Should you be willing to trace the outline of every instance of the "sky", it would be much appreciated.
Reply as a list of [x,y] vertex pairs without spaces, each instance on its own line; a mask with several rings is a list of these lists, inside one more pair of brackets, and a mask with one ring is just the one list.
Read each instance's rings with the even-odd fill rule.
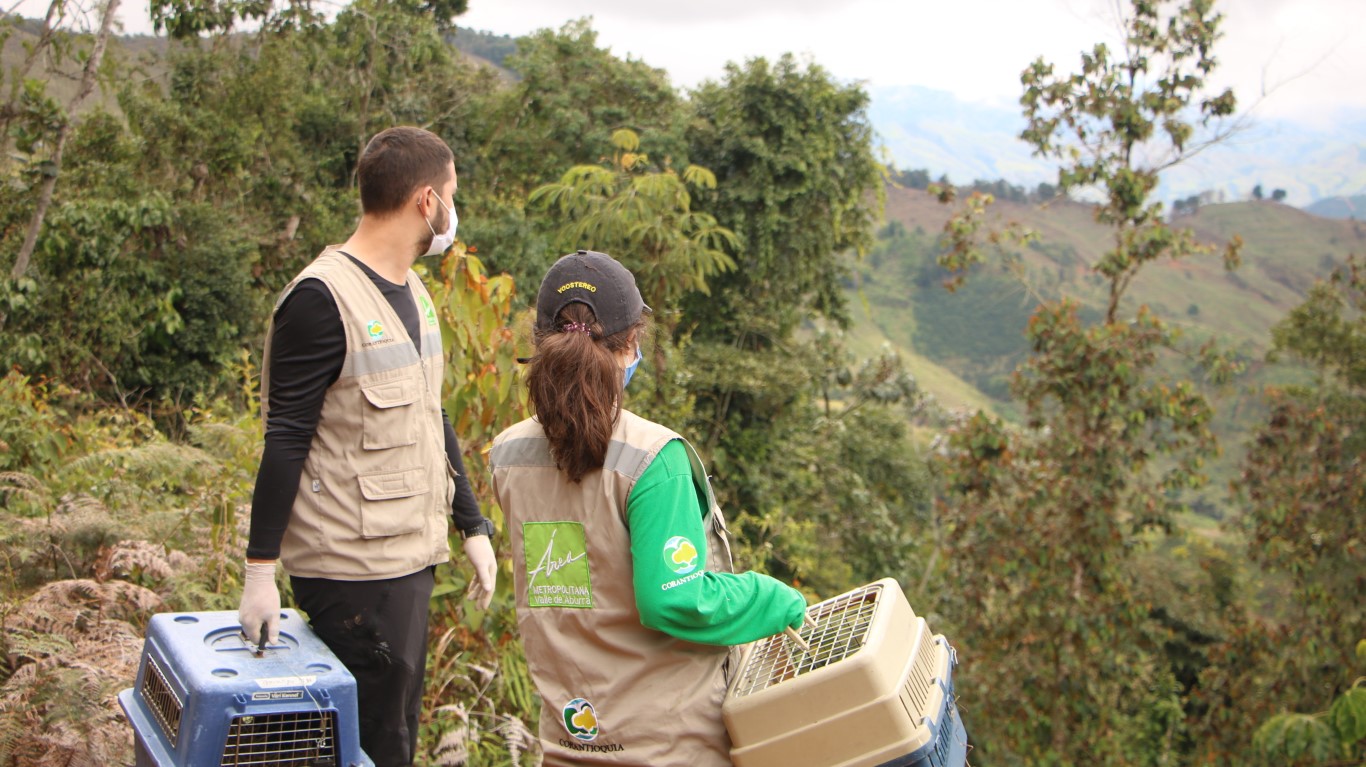
[[[468,0],[469,11],[456,21],[462,27],[515,36],[590,16],[600,46],[667,71],[676,85],[686,88],[723,76],[725,64],[791,52],[819,64],[840,80],[864,83],[869,90],[908,85],[947,91],[962,100],[1014,107],[1020,94],[1019,73],[1039,55],[1068,73],[1077,69],[1080,52],[1101,41],[1118,42],[1117,1],[1127,7],[1129,0],[687,0]],[[1219,0],[1215,5],[1225,16],[1224,37],[1215,47],[1219,63],[1212,83],[1235,88],[1241,106],[1258,118],[1284,119],[1322,126],[1347,113],[1366,111],[1366,0]],[[151,33],[147,2],[125,0],[120,14],[126,33]],[[41,16],[46,0],[16,0],[20,14]],[[344,0],[316,0],[321,7],[340,8]]]
[[[911,84],[946,91],[968,101],[1014,105],[1020,94],[1019,73],[1038,55],[1069,72],[1078,68],[1080,52],[1101,41],[1117,41],[1116,0],[689,0],[580,0],[572,4],[557,0],[469,0],[469,11],[457,22],[463,27],[517,36],[542,28],[556,28],[573,19],[590,16],[601,47],[666,70],[675,84],[686,88],[724,75],[724,65],[758,56],[774,58],[788,51],[809,58],[842,80],[863,82],[871,89]],[[1216,84],[1234,87],[1241,103],[1260,117],[1323,123],[1346,111],[1366,108],[1366,0],[1222,0],[1225,37],[1217,45]]]

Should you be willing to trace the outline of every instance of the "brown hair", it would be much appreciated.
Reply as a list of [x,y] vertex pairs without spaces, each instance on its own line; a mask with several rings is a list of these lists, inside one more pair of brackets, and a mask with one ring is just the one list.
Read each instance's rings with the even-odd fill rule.
[[424,129],[407,126],[399,126],[387,129],[375,135],[367,144],[358,162],[357,173],[362,209],[365,214],[384,215],[400,210],[415,190],[429,185],[438,188],[447,180],[448,165],[454,161],[453,153],[441,138]]
[[588,472],[602,467],[620,409],[623,373],[616,356],[629,347],[645,324],[643,319],[635,325],[605,338],[594,312],[586,304],[575,302],[567,305],[557,314],[551,327],[535,332],[536,355],[530,360],[527,380],[531,405],[549,441],[551,454],[558,468],[568,473],[570,480],[577,483]]

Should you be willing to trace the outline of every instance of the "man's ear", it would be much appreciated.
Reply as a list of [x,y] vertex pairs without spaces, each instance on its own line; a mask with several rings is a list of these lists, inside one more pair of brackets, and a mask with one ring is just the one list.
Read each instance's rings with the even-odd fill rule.
[[432,204],[430,200],[430,195],[435,195],[435,190],[428,186],[422,186],[414,194],[411,202],[416,208],[420,216],[426,219],[430,219]]

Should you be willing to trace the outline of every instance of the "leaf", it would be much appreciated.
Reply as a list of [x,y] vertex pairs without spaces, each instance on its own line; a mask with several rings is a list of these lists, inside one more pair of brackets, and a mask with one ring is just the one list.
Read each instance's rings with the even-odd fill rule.
[[1317,761],[1323,761],[1336,751],[1333,730],[1318,716],[1294,713],[1282,713],[1271,718],[1256,731],[1253,738],[1253,750],[1268,762],[1293,761],[1305,756]]
[[1356,743],[1366,737],[1366,688],[1354,687],[1335,700],[1328,714],[1328,720],[1337,734],[1339,741],[1345,745]]
[[436,585],[433,589],[431,596],[433,599],[457,592],[459,588],[454,582],[446,581]]

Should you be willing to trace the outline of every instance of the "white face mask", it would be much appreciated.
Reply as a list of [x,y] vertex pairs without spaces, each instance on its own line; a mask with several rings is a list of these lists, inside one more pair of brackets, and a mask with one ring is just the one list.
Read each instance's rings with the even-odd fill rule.
[[429,256],[442,254],[452,246],[455,240],[458,221],[458,217],[453,207],[447,208],[437,195],[436,200],[449,214],[449,223],[446,231],[438,235],[432,227],[430,220],[426,220],[433,236],[429,249],[422,255]]

